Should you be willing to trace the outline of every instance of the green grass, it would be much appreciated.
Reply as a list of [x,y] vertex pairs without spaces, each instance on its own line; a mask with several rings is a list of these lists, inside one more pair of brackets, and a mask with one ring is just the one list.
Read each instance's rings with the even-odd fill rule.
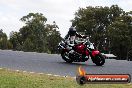
[[42,75],[35,73],[32,74],[27,72],[28,73],[18,72],[17,72],[5,69],[1,69],[0,72],[0,88],[132,88],[132,84],[86,84],[82,86],[77,84],[75,79],[68,77],[67,78],[61,77],[56,77],[52,76]]

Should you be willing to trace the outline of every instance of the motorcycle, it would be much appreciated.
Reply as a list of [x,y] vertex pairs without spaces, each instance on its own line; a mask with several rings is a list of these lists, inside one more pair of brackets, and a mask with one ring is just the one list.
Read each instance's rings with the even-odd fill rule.
[[[84,62],[86,61],[91,57],[93,64],[94,62],[97,66],[101,66],[104,65],[105,61],[105,60],[104,56],[99,52],[101,51],[96,50],[94,47],[93,43],[90,42],[88,38],[84,39],[84,41],[80,41],[82,42],[76,44],[73,46],[66,44],[66,42],[62,41],[58,44],[58,48],[61,54],[62,59],[68,63],[77,62]],[[71,47],[71,49],[66,48],[68,47]]]

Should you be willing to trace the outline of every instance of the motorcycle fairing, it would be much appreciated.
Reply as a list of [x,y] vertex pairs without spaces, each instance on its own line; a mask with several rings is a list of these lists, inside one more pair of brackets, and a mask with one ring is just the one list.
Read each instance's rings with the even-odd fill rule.
[[94,50],[93,49],[92,54],[93,57],[100,53],[98,50]]

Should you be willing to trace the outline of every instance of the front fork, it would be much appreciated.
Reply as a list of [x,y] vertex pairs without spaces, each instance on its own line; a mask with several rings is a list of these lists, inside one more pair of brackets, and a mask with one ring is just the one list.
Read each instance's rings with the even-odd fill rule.
[[[90,55],[90,57],[94,57],[100,53],[98,50],[88,49],[87,50],[86,55]],[[87,54],[87,52],[88,52],[88,53]]]
[[92,60],[94,64],[96,60],[95,56],[101,53],[97,50],[92,50],[88,53],[90,53],[91,60]]

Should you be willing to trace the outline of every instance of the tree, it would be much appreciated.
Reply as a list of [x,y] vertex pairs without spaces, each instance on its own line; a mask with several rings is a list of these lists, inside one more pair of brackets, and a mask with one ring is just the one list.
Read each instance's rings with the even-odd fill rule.
[[49,49],[51,53],[57,53],[57,48],[58,44],[61,40],[62,39],[60,35],[59,31],[57,31],[58,27],[55,22],[54,20],[53,25],[48,24],[47,27],[49,29],[49,33],[46,33],[49,35],[47,35],[48,49]]
[[116,54],[120,59],[125,59],[127,58],[128,60],[128,55],[132,48],[132,39],[131,35],[132,31],[132,23],[131,25],[132,21],[132,17],[129,15],[125,13],[126,14],[124,14],[121,16],[117,17],[113,23],[108,27],[108,31],[110,39],[111,39],[111,48],[112,52]]
[[23,50],[26,51],[33,51],[34,49],[34,47],[32,41],[28,38],[27,38],[23,45]]
[[12,44],[14,50],[22,50],[22,41],[20,40],[22,40],[21,36],[19,32],[13,32],[13,30],[10,34],[10,39],[9,40]]
[[11,49],[12,48],[12,44],[8,41],[6,33],[3,33],[3,30],[1,28],[0,33],[0,49]]
[[26,16],[23,16],[21,19],[22,22],[25,22],[26,26],[25,26],[20,29],[20,33],[22,36],[22,42],[24,43],[27,39],[28,37],[28,41],[29,40],[33,43],[34,49],[34,51],[41,52],[46,52],[47,48],[46,50],[46,35],[45,24],[47,20],[47,18],[42,15],[44,14],[38,13],[30,13]]
[[[20,28],[19,32],[13,32],[10,37],[10,41],[12,42],[13,46],[14,49],[19,50],[29,51],[42,52],[56,53],[55,48],[59,42],[61,37],[59,32],[55,30],[58,28],[58,27],[55,22],[55,20],[52,25],[50,24],[46,24],[47,18],[41,13],[30,13],[27,15],[22,17],[20,20],[25,23],[25,26],[21,27],[23,28]],[[54,39],[52,38],[53,36],[54,38]]]

